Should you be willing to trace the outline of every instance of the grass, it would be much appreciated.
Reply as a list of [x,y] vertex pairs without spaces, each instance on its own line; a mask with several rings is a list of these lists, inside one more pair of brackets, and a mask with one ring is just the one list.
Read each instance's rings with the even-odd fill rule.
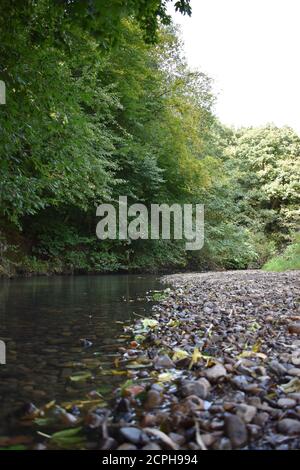
[[283,271],[300,269],[300,233],[295,238],[293,243],[287,247],[285,251],[280,255],[276,256],[272,258],[264,265],[262,269],[266,271],[270,271],[281,272]]

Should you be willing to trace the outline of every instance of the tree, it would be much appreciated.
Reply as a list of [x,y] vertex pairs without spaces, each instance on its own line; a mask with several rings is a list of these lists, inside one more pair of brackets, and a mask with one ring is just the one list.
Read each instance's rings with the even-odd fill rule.
[[300,167],[300,137],[289,127],[279,128],[271,125],[263,128],[257,128],[243,129],[237,133],[234,144],[229,147],[227,153],[229,159],[228,163],[232,171],[232,182],[236,187],[236,194],[235,198],[240,212],[240,222],[255,232],[261,232],[267,237],[275,241],[279,247],[290,238],[291,233],[296,230],[299,223]]

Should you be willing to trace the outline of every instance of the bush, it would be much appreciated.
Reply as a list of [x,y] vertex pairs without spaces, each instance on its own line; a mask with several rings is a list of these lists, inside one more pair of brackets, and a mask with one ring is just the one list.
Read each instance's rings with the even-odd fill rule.
[[293,243],[289,245],[286,249],[281,255],[271,258],[263,267],[264,270],[269,271],[274,271],[278,272],[290,270],[300,269],[300,233],[294,236]]

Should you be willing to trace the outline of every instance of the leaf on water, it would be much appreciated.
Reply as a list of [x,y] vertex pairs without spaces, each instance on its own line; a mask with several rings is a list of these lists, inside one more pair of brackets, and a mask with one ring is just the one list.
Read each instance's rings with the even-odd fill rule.
[[81,408],[88,406],[90,407],[91,406],[99,405],[106,406],[106,403],[103,399],[99,398],[101,399],[85,400],[76,400],[68,402],[64,402],[61,404],[64,409],[69,410],[76,406],[76,407]]
[[44,410],[48,410],[52,408],[56,403],[56,400],[53,400],[49,402],[45,405],[44,405],[43,409],[44,407]]
[[110,371],[111,375],[117,375],[115,376],[122,375],[127,375],[127,371],[123,370],[112,370]]
[[81,372],[76,374],[75,374],[69,377],[69,379],[73,382],[81,382],[91,378],[92,376],[91,372]]
[[152,363],[140,363],[136,361],[133,361],[126,365],[127,370],[128,369],[137,369],[148,368],[152,366]]
[[76,428],[67,429],[65,430],[56,432],[50,436],[50,440],[55,444],[62,447],[66,447],[66,446],[83,444],[85,441],[85,437],[81,435],[80,434],[83,428],[82,427],[78,427]]
[[48,426],[53,424],[58,420],[52,417],[48,417],[50,418],[35,418],[34,423],[39,426]]

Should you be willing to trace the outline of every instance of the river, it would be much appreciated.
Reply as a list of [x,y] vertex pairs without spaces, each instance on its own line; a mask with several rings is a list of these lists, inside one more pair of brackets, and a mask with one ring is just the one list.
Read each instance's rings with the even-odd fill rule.
[[[122,338],[124,325],[140,315],[144,316],[150,313],[151,303],[146,301],[146,292],[162,288],[157,277],[152,275],[99,275],[97,276],[75,276],[37,277],[0,281],[0,339],[6,342],[6,365],[0,365],[0,432],[4,432],[8,415],[24,403],[32,402],[38,406],[54,399],[60,402],[84,397],[87,392],[93,389],[101,391],[104,395],[117,385],[120,377],[111,373],[114,359],[118,348],[126,338]],[[85,371],[91,371],[93,376],[89,380],[77,382],[69,379]]]

